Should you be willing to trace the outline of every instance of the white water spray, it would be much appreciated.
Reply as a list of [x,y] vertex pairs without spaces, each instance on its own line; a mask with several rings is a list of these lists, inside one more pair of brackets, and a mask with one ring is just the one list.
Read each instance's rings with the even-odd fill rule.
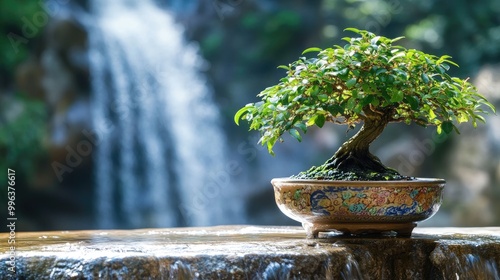
[[151,0],[139,1],[115,0],[105,2],[94,0],[91,6],[91,18],[89,26],[90,50],[90,64],[93,94],[93,123],[99,139],[96,155],[96,193],[97,217],[101,228],[125,227],[130,228],[146,227],[197,226],[229,223],[241,218],[241,203],[229,198],[235,187],[230,184],[230,177],[224,169],[224,141],[220,127],[218,111],[212,101],[205,82],[198,72],[203,63],[198,54],[195,46],[184,41],[181,27],[175,23],[171,14],[159,8]]

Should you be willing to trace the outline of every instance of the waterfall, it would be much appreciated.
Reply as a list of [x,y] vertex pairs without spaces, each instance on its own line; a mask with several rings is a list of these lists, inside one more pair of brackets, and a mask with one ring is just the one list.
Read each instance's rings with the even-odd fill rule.
[[90,4],[91,13],[87,22],[89,33],[90,68],[92,80],[92,113],[94,132],[100,138],[95,152],[96,214],[100,228],[118,228],[198,226],[230,223],[241,217],[240,202],[231,196],[235,188],[230,182],[230,176],[225,168],[224,139],[219,123],[219,113],[211,98],[211,93],[199,71],[204,63],[198,54],[196,45],[185,42],[182,27],[176,24],[171,14],[155,5],[152,0],[138,1],[117,0],[103,1],[92,0]]

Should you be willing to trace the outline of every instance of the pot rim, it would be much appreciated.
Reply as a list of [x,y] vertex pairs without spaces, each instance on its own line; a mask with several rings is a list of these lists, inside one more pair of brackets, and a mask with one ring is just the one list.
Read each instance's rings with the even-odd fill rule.
[[326,184],[334,186],[344,186],[349,185],[360,186],[358,185],[367,186],[379,186],[381,185],[389,187],[390,186],[403,186],[414,185],[412,186],[435,184],[444,184],[447,182],[443,179],[439,178],[428,178],[416,177],[415,180],[399,180],[377,181],[362,181],[334,180],[330,180],[308,179],[293,179],[286,177],[281,177],[279,178],[273,178],[271,181],[272,184],[276,183],[281,184],[297,184],[320,185],[324,185]]

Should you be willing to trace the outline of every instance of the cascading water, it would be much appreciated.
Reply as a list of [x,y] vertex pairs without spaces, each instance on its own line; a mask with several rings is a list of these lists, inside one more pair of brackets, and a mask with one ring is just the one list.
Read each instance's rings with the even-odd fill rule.
[[128,228],[214,225],[241,221],[240,203],[233,198],[229,199],[233,188],[229,183],[230,179],[224,164],[224,141],[218,121],[218,110],[211,100],[205,82],[197,72],[203,64],[195,46],[184,41],[181,27],[176,25],[170,13],[156,6],[152,0],[136,1],[119,0],[107,1],[92,0],[90,5],[91,15],[87,22],[90,41],[90,65],[93,95],[92,110],[95,133],[100,137],[95,156],[97,219],[101,228]]

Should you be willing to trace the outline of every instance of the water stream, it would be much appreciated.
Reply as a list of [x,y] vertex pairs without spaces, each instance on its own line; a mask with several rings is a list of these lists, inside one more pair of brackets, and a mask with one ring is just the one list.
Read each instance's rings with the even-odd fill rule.
[[[403,279],[499,279],[500,251],[500,228],[484,229],[457,228],[453,234],[445,234],[441,228],[434,228],[426,234],[419,232],[412,238],[403,238],[368,236],[362,237],[334,236],[318,240],[306,239],[304,230],[299,227],[261,227],[236,225],[215,227],[121,230],[46,232],[16,232],[16,253],[19,271],[35,279],[85,279],[90,278],[109,279],[254,279],[258,280],[267,279],[352,279],[374,280]],[[7,253],[0,255],[0,279],[6,279],[6,262],[11,256]],[[0,253],[9,251],[9,243],[0,243]],[[9,233],[1,233],[0,238],[7,240]],[[44,277],[49,274],[55,277]]]
[[[442,275],[443,279],[477,279],[500,280],[500,271],[494,259],[483,255],[480,249],[474,250],[471,252],[458,251],[455,244],[451,246],[442,246],[435,249],[431,257],[435,259],[437,264],[442,267]],[[445,257],[446,259],[446,263],[440,260]]]
[[228,172],[224,163],[224,139],[220,128],[218,111],[211,99],[211,93],[207,88],[206,82],[199,73],[204,61],[198,55],[196,45],[185,43],[182,27],[176,24],[171,14],[157,6],[150,0],[138,1],[116,0],[102,2],[94,0],[90,2],[91,13],[87,22],[89,33],[90,62],[93,96],[92,110],[95,133],[99,136],[95,161],[97,219],[101,228],[130,228],[215,225],[241,221],[240,203],[237,197],[229,199],[233,193]]
[[[454,254],[452,255],[458,262],[458,266],[456,263],[450,264],[449,270],[452,270],[458,268],[458,272],[455,272],[455,276],[459,279],[483,279],[500,280],[500,272],[496,264],[493,259],[486,259],[479,256],[479,254],[467,254],[460,258]],[[464,263],[463,266],[459,264]],[[462,262],[462,259],[466,261]]]

